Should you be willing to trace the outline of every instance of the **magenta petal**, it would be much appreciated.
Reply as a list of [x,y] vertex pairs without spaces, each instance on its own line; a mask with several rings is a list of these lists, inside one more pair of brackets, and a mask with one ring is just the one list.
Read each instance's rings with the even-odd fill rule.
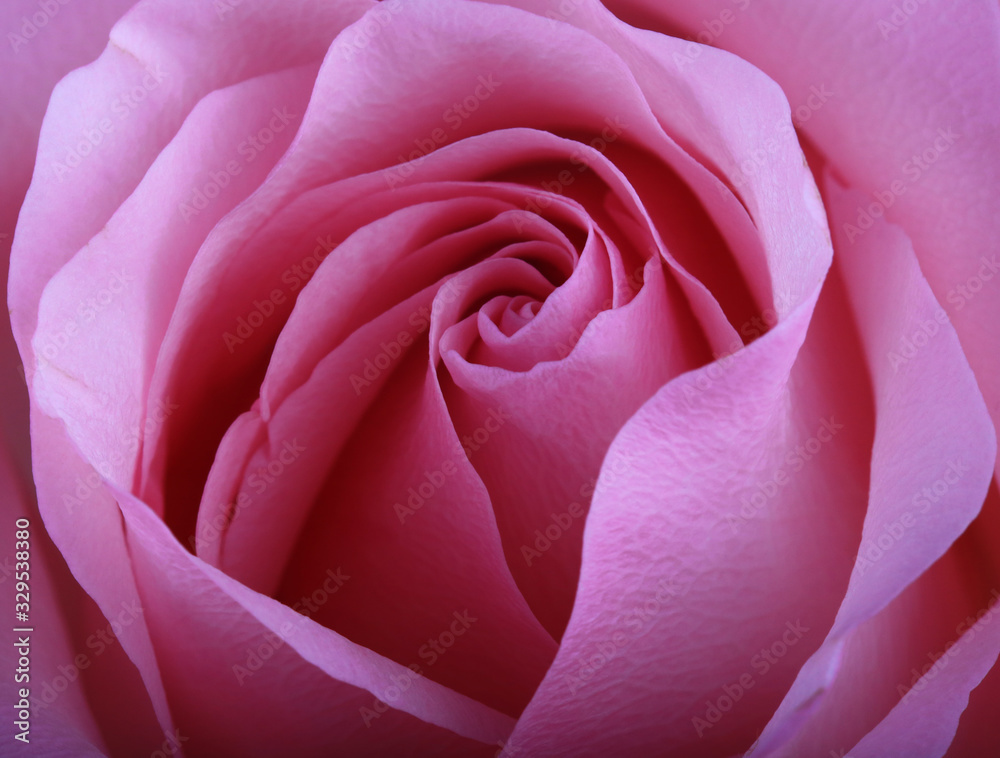
[[[914,686],[912,695],[893,708],[883,721],[849,751],[856,758],[880,758],[887,755],[905,755],[914,758],[939,758],[947,752],[959,723],[959,718],[967,706],[969,695],[995,663],[1000,646],[1000,599],[995,598],[988,614],[948,654],[948,663],[928,674]],[[995,749],[996,744],[979,743],[968,747],[975,751]]]
[[[578,0],[569,14],[561,0],[524,0],[513,4],[584,29],[612,47],[627,64],[658,122],[672,139],[713,173],[722,186],[715,186],[696,170],[681,170],[706,207],[713,209],[722,231],[735,253],[735,263],[750,285],[760,307],[769,307],[771,299],[780,316],[786,314],[794,298],[789,289],[797,277],[814,276],[824,268],[816,252],[827,245],[821,202],[794,133],[789,106],[781,90],[759,70],[734,56],[701,45],[697,62],[689,66],[691,43],[668,35],[653,35],[633,28],[613,18],[601,4],[593,0]],[[743,202],[761,240],[752,239],[743,223],[745,216],[732,211]],[[691,13],[700,15],[705,9],[691,7]],[[766,145],[766,158],[760,159],[761,145]],[[731,203],[733,191],[740,202]]]

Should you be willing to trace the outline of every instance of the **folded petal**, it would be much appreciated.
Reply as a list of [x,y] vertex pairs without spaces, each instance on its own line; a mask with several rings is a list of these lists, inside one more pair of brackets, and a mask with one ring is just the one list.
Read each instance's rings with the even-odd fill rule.
[[[195,107],[172,142],[162,151],[131,196],[115,212],[102,231],[58,271],[47,284],[40,303],[37,328],[32,343],[38,362],[34,393],[45,413],[64,418],[77,447],[110,479],[133,487],[147,413],[145,399],[154,361],[192,258],[215,223],[258,185],[291,142],[312,86],[316,68],[306,66],[252,79],[208,95]],[[256,139],[259,134],[268,140],[266,145]]]
[[[1000,323],[999,264],[994,257],[1000,229],[1000,216],[995,211],[1000,159],[1000,100],[993,95],[1000,85],[1000,6],[991,2],[968,4],[918,4],[910,14],[892,0],[872,2],[825,0],[807,5],[789,0],[715,1],[693,4],[680,0],[607,0],[611,10],[648,28],[696,37],[730,51],[761,68],[781,85],[796,114],[796,124],[850,186],[863,193],[838,222],[843,234],[859,235],[880,215],[905,228],[932,291],[952,321],[995,423],[1000,419],[1000,353],[995,348],[995,324]],[[700,68],[703,46],[691,44],[678,65],[688,72]]]
[[[837,223],[854,209],[860,197],[828,177],[825,188],[828,209],[834,222],[838,270],[842,272],[854,316],[863,327],[861,335],[873,382],[877,424],[871,463],[871,489],[862,540],[848,590],[826,642],[804,667],[759,742],[755,755],[794,755],[799,741],[810,740],[814,730],[824,729],[823,700],[851,652],[851,638],[867,624],[883,623],[873,618],[946,552],[979,513],[990,482],[995,452],[995,433],[976,383],[951,324],[930,292],[905,233],[882,219],[865,235],[851,240]],[[989,667],[997,651],[977,648],[977,655],[987,655]],[[907,530],[905,539],[890,536],[902,525]],[[809,719],[817,708],[821,713],[813,723]],[[890,288],[895,297],[884,298],[885,288]],[[979,683],[972,675],[965,681]]]
[[[366,0],[350,0],[329,4],[256,0],[240,3],[238,20],[219,13],[215,6],[191,0],[179,3],[147,0],[134,8],[111,32],[111,43],[96,62],[72,73],[56,86],[42,129],[34,175],[20,215],[12,263],[11,309],[15,333],[24,355],[30,355],[27,343],[34,330],[40,294],[53,274],[93,238],[134,189],[198,101],[210,92],[263,74],[319,61],[335,35],[372,5]],[[55,214],[61,223],[50,223]]]
[[[510,732],[511,720],[347,639],[283,604],[254,592],[188,553],[147,506],[125,492],[116,493],[124,516],[153,646],[165,672],[165,689],[181,733],[187,735],[197,753],[263,756],[292,751],[296,755],[328,755],[331,744],[352,755],[420,754],[489,755],[495,742]],[[343,590],[346,585],[327,584],[336,594]],[[327,603],[337,601],[324,591]]]

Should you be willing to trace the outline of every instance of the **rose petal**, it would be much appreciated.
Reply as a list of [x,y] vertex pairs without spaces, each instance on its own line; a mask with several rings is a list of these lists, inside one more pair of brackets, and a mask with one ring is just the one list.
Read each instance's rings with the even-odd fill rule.
[[[730,754],[749,745],[831,623],[847,583],[859,535],[867,481],[866,446],[872,435],[865,367],[855,337],[842,320],[844,293],[836,281],[828,282],[815,316],[812,312],[820,282],[804,279],[797,285],[801,300],[788,318],[751,345],[724,360],[676,378],[657,393],[622,429],[606,456],[585,531],[582,569],[574,612],[554,664],[511,738],[512,749],[549,754],[598,755],[613,751],[641,754],[665,747],[684,756]],[[708,706],[729,697],[725,721],[716,728]],[[750,688],[749,694],[735,699],[733,687]],[[620,458],[630,463],[624,472],[614,466]]]
[[[194,108],[176,136],[157,158],[133,194],[118,208],[102,232],[60,269],[47,284],[39,306],[38,328],[31,342],[39,361],[34,392],[44,412],[66,419],[67,428],[80,450],[109,479],[133,487],[141,440],[139,433],[148,410],[144,401],[155,357],[192,258],[214,223],[260,183],[294,137],[296,122],[310,94],[315,67],[307,66],[253,79],[210,94]],[[260,128],[271,131],[273,142],[266,147],[245,139]],[[191,187],[208,189],[215,186],[217,199],[202,197],[201,209]],[[217,145],[233,146],[220,156]],[[108,355],[119,355],[119,360],[107,360]]]
[[136,575],[158,659],[164,664],[166,690],[181,730],[202,753],[264,756],[284,752],[307,755],[325,755],[332,743],[353,755],[378,755],[405,750],[453,755],[480,754],[476,742],[491,744],[510,730],[510,719],[441,686],[430,682],[296,613],[292,609],[247,588],[186,552],[147,506],[125,492],[117,492],[135,559]]
[[[43,127],[33,182],[21,210],[12,264],[14,288],[10,294],[14,331],[23,352],[34,329],[38,301],[48,279],[100,230],[139,182],[152,162],[174,135],[193,106],[207,93],[258,75],[319,60],[335,35],[371,5],[367,0],[347,0],[331,4],[250,0],[240,5],[240,20],[228,19],[209,3],[145,0],[112,29],[110,44],[98,61],[69,75],[55,88]],[[74,213],[59,212],[60,224],[52,225],[53,209],[74,209]],[[79,155],[79,166],[67,165],[71,152]],[[266,40],[267,55],[260,54]]]
[[[814,276],[823,268],[815,252],[828,244],[821,207],[813,181],[796,140],[786,100],[773,82],[739,58],[702,47],[697,65],[687,66],[690,45],[673,37],[639,31],[615,19],[596,0],[525,0],[511,3],[586,30],[611,46],[628,65],[658,121],[672,138],[737,193],[757,227],[751,235],[727,201],[727,194],[697,174],[685,172],[685,178],[705,206],[711,209],[734,254],[734,260],[751,287],[759,308],[773,307],[782,317],[791,307],[790,285],[800,277]],[[708,268],[722,265],[716,255],[691,266],[711,282],[715,277]],[[758,158],[763,145],[767,152],[766,166]]]
[[[15,579],[30,575],[30,615],[27,623],[14,623],[16,629],[27,628],[30,632],[7,631],[0,656],[0,661],[10,673],[0,688],[5,701],[14,707],[16,714],[3,725],[3,737],[11,751],[17,752],[18,743],[12,741],[22,730],[12,722],[21,721],[18,713],[22,687],[29,690],[30,728],[27,739],[83,755],[102,755],[106,749],[96,721],[80,688],[74,687],[49,707],[38,708],[37,703],[42,690],[42,682],[51,683],[59,673],[56,662],[72,662],[74,657],[69,632],[59,610],[56,580],[60,577],[48,569],[48,561],[58,560],[44,533],[43,525],[25,492],[5,443],[0,445],[0,497],[3,518],[11,529],[0,583],[4,605],[13,610],[23,598],[15,598]],[[21,525],[20,519],[28,519],[28,570],[19,560],[15,564],[15,525]],[[16,646],[21,639],[27,639],[30,647],[23,651]],[[29,663],[25,670],[19,662],[22,653],[26,653]]]
[[[522,161],[571,154],[573,143],[537,132],[496,133],[466,140],[428,155],[420,166],[421,183],[386,190],[386,179],[396,176],[394,169],[346,180],[304,194],[251,234],[244,228],[235,238],[217,229],[192,265],[151,386],[151,404],[171,402],[180,409],[147,436],[144,497],[155,501],[164,482],[170,486],[174,510],[167,520],[184,536],[194,529],[194,508],[201,490],[200,468],[208,469],[219,438],[238,413],[254,402],[250,396],[267,366],[267,346],[276,339],[297,293],[329,251],[360,226],[415,203],[470,194],[501,198],[510,204],[525,205],[525,190],[487,181],[492,175]],[[322,329],[312,323],[296,330],[296,340],[278,342],[264,386],[265,409],[275,406],[291,388],[302,382],[337,333],[347,333],[349,325],[363,323],[397,295],[371,293],[375,285],[357,269],[353,275],[342,275],[339,264],[326,288],[338,292],[345,308],[324,316]],[[736,336],[710,294],[681,270],[678,275],[713,346],[731,346]],[[595,163],[593,168],[631,204],[638,201],[620,175],[605,161]],[[510,218],[503,238],[522,239],[536,227]],[[406,269],[386,279],[389,258],[379,258],[377,268],[385,282],[408,282],[415,274]],[[247,333],[238,325],[259,310],[263,302],[271,313]],[[620,246],[642,245],[641,232],[621,231]],[[226,282],[227,298],[216,297],[219,281]],[[527,202],[551,202],[532,192]],[[244,388],[218,395],[218,386]],[[478,178],[478,184],[457,184]]]
[[[393,357],[377,345],[394,343],[397,354],[427,329],[429,321],[418,309],[428,309],[436,287],[418,295],[456,267],[510,233],[509,224],[498,227],[487,222],[510,205],[495,198],[468,198],[466,187],[459,187],[453,202],[435,201],[404,208],[358,230],[328,255],[300,295],[275,347],[256,409],[240,418],[223,439],[208,478],[198,514],[199,543],[209,529],[223,529],[229,550],[226,569],[257,590],[273,591],[336,451],[343,445],[377,395],[383,373]],[[272,487],[254,472],[270,465],[275,452],[245,424],[263,430],[272,418],[280,419],[274,427],[297,437],[307,448],[295,475]],[[281,410],[289,396],[313,377],[320,362],[347,341],[346,350],[334,358],[339,376],[329,376],[320,395],[312,399],[332,415],[327,425],[304,421],[299,412],[312,413],[299,397],[294,420],[304,426],[289,425]],[[339,222],[359,218],[350,206],[323,226],[340,236]],[[244,262],[274,247],[271,235],[263,234]],[[221,541],[198,554],[220,566]],[[241,518],[229,524],[228,503],[240,504]],[[258,330],[274,332],[282,321],[278,314]],[[488,230],[489,236],[477,240],[467,232]],[[238,344],[241,359],[254,346]],[[353,339],[349,339],[368,323],[373,328]],[[274,524],[273,507],[280,507],[282,518]],[[399,305],[396,315],[374,321]],[[274,311],[288,310],[287,298]],[[391,200],[402,200],[401,194],[392,194]],[[320,388],[314,382],[309,397]],[[332,299],[341,307],[329,308]],[[373,280],[381,285],[373,292]],[[290,287],[286,276],[279,279]]]
[[[664,276],[659,260],[647,262],[645,282],[629,304],[595,313],[592,322],[580,325],[573,348],[563,360],[548,360],[523,373],[470,362],[447,330],[440,336],[442,357],[451,379],[445,391],[459,436],[475,454],[472,459],[490,494],[511,572],[537,615],[555,637],[561,635],[571,612],[579,567],[581,535],[594,483],[611,440],[631,415],[669,379],[706,361],[707,348],[692,338],[698,331],[677,287]],[[464,303],[459,300],[439,314],[444,324]],[[490,423],[489,409],[503,408],[504,423]],[[559,293],[574,294],[564,285],[543,304],[543,312]],[[588,313],[585,302],[568,309],[570,313]],[[573,343],[552,338],[549,347]],[[432,326],[432,341],[443,328]],[[636,344],[649,346],[636,352]]]
[[[555,645],[532,614],[515,585],[504,560],[489,497],[463,451],[437,387],[435,372],[426,367],[426,343],[421,340],[394,370],[380,396],[337,459],[298,542],[277,597],[292,604],[322,577],[325,563],[334,555],[354,578],[337,599],[321,609],[316,618],[332,629],[405,665],[426,663],[427,676],[514,716],[525,706],[555,652]],[[455,614],[473,616],[477,621],[455,630]],[[314,405],[297,402],[288,410],[298,415]],[[430,642],[454,634],[444,651]]]
[[174,725],[164,693],[159,666],[151,646],[145,616],[132,610],[141,605],[132,573],[131,562],[123,534],[121,514],[96,471],[80,457],[60,422],[45,415],[32,405],[32,456],[40,513],[48,533],[80,585],[96,603],[107,619],[117,618],[124,611],[131,611],[135,622],[122,626],[118,640],[139,672],[162,732],[172,734]]
[[[844,655],[852,634],[882,610],[952,545],[979,512],[991,477],[996,434],[954,332],[922,276],[907,237],[900,230],[881,219],[863,236],[852,240],[834,223],[838,265],[842,271],[856,319],[867,327],[861,332],[874,387],[878,422],[871,464],[872,487],[859,556],[846,596],[826,643],[804,667],[760,740],[756,755],[787,754],[795,749],[793,739],[800,730],[809,739],[809,711],[822,705],[822,698],[837,675],[832,657]],[[827,206],[834,221],[847,217],[860,200],[859,193],[843,189],[830,177],[826,182]],[[906,537],[874,562],[869,551],[881,535],[905,519],[912,522]],[[930,493],[940,505],[923,491],[940,480],[944,491]],[[884,298],[884,288],[890,288],[895,297]],[[998,650],[987,651],[991,664]],[[940,729],[954,728],[942,720]]]
[[998,263],[992,258],[1000,232],[1000,216],[995,211],[1000,138],[1000,101],[993,95],[1000,85],[1000,6],[991,2],[967,5],[919,4],[913,13],[903,12],[893,0],[863,3],[827,1],[807,5],[788,0],[757,0],[733,4],[725,0],[693,4],[676,0],[608,0],[613,11],[635,15],[651,28],[681,29],[689,35],[707,34],[711,41],[760,67],[779,82],[798,114],[797,123],[846,181],[865,195],[838,223],[863,232],[865,210],[871,205],[907,230],[931,289],[952,320],[994,420],[1000,420],[1000,358],[992,326],[1000,322],[1000,299],[996,292]]
[[[5,71],[18,71],[18,75],[0,78],[0,101],[11,104],[0,113],[0,133],[6,137],[0,144],[0,162],[5,167],[0,182],[0,267],[0,284],[6,294],[10,247],[19,210],[31,179],[41,122],[53,87],[69,71],[92,60],[105,44],[111,26],[135,0],[100,0],[87,5],[75,4],[68,8],[60,6],[41,28],[30,18],[40,10],[35,0],[13,0],[0,5],[0,27],[8,31],[7,44],[0,49],[0,68]],[[7,439],[15,443],[11,452],[23,473],[29,472],[28,405],[24,385],[24,374],[7,320],[0,330],[0,354],[11,358],[0,362],[0,396],[6,401],[0,424]],[[31,33],[35,31],[29,40],[23,32]]]

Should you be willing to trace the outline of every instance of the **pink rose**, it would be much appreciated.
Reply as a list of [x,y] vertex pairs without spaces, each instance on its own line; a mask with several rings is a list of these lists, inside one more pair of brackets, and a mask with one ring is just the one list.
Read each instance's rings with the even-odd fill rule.
[[999,166],[1000,7],[939,8],[929,4],[715,0],[709,3],[573,0],[142,1],[122,17],[97,61],[52,82],[96,53],[124,4],[104,2],[93,16],[59,0],[5,8],[8,99],[24,115],[2,142],[13,169],[0,185],[19,212],[11,255],[8,305],[30,395],[31,459],[38,509],[26,494],[16,372],[0,474],[7,493],[4,613],[19,614],[4,656],[5,744],[50,755],[905,756],[981,756],[1000,746],[993,710],[1000,687],[1000,575],[996,429],[1000,405],[995,192]]

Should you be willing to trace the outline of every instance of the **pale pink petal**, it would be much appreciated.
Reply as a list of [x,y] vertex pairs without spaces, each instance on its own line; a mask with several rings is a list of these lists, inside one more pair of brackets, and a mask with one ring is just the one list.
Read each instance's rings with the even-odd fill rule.
[[[955,738],[946,754],[947,758],[960,758],[965,755],[973,754],[975,750],[1000,750],[1000,740],[994,718],[996,704],[1000,698],[1000,658],[997,659],[982,682],[970,692],[968,707],[962,712]],[[992,547],[1000,538],[1000,489],[994,481],[981,514],[969,529],[978,547],[977,553],[981,560],[975,564],[982,577],[990,577],[991,588],[1000,588],[1000,555]],[[978,668],[982,661],[988,661],[988,656],[984,656],[973,665]],[[997,613],[992,616],[997,621]]]
[[[326,392],[322,405],[334,415],[335,430],[296,416],[302,428],[280,423],[308,447],[296,474],[264,492],[248,480],[278,452],[253,444],[251,427],[276,416],[291,393],[309,380],[321,361],[362,326],[463,265],[491,252],[491,246],[509,237],[514,227],[507,221],[493,221],[512,205],[494,197],[468,197],[469,187],[440,184],[435,186],[453,198],[407,206],[414,193],[383,193],[361,216],[352,205],[318,223],[327,234],[309,233],[307,247],[319,240],[349,237],[332,252],[322,247],[294,253],[291,267],[281,259],[293,249],[275,242],[286,229],[285,219],[299,220],[298,213],[284,214],[278,225],[257,236],[238,264],[231,263],[225,279],[256,293],[229,305],[216,305],[193,324],[185,352],[195,352],[201,344],[214,349],[213,358],[190,363],[190,370],[225,382],[253,359],[261,341],[278,338],[256,407],[226,433],[216,454],[198,513],[198,542],[206,542],[202,556],[215,563],[223,546],[204,534],[223,527],[229,544],[227,569],[256,589],[273,592],[330,461],[377,396],[379,377],[405,346],[428,329],[432,289],[393,318],[372,324],[376,331],[353,341],[349,351],[335,359],[343,378]],[[226,507],[246,497],[255,505],[229,528]],[[179,421],[201,419],[201,426],[227,421],[213,406],[214,418],[181,413]],[[272,312],[264,320],[258,306],[243,310],[246,302],[265,303]],[[373,214],[378,219],[351,235],[347,230]],[[178,371],[177,388],[183,398],[189,386]],[[259,275],[278,265],[285,270],[261,281]],[[211,286],[212,275],[194,281],[197,287]],[[396,213],[378,199],[404,205]],[[253,322],[256,326],[248,336],[239,325]],[[318,204],[325,207],[331,193],[321,193]],[[190,300],[195,309],[202,310],[203,299]],[[196,388],[204,398],[212,386]],[[275,507],[281,508],[282,517],[275,523]],[[219,326],[215,332],[203,328],[214,322]],[[351,186],[336,190],[352,194]],[[342,307],[329,308],[332,299]],[[293,301],[296,311],[287,315]]]
[[[530,698],[555,652],[555,645],[532,614],[515,585],[504,560],[489,497],[461,447],[436,384],[435,372],[427,367],[426,339],[420,340],[394,368],[379,397],[336,460],[306,524],[276,597],[292,604],[320,579],[332,554],[354,578],[341,595],[316,615],[324,625],[401,663],[427,663],[427,676],[511,715],[517,715]],[[455,614],[470,614],[477,622],[448,643],[444,654],[430,642],[448,634]],[[303,412],[315,413],[316,404],[306,396],[285,402],[300,427]],[[325,370],[317,385],[345,384],[346,375],[331,377]],[[404,317],[414,309],[409,305],[398,312]]]
[[[668,380],[707,361],[707,347],[693,337],[699,332],[677,286],[664,275],[659,259],[645,265],[645,282],[630,303],[612,309],[610,285],[596,311],[577,301],[567,313],[590,319],[545,340],[546,348],[558,354],[524,372],[481,363],[485,351],[475,351],[452,336],[454,326],[441,334],[440,349],[450,378],[445,391],[457,430],[491,496],[507,559],[518,585],[548,630],[559,637],[569,617],[580,563],[581,538],[591,495],[607,448],[625,421]],[[464,297],[440,312],[444,324],[482,295],[466,285]],[[568,282],[546,300],[528,330],[539,322],[558,295],[574,295]],[[589,265],[585,257],[570,282]],[[501,408],[502,421],[490,416]],[[648,345],[638,352],[635,345]]]
[[[105,45],[111,25],[133,4],[135,0],[97,0],[93,3],[47,6],[44,12],[35,0],[11,0],[0,5],[0,28],[6,31],[6,44],[0,46],[0,69],[11,74],[0,78],[0,102],[8,104],[0,112],[0,164],[4,167],[0,181],[0,284],[6,295],[9,255],[19,210],[31,179],[41,122],[53,88],[58,80],[70,71],[93,60]],[[0,428],[13,445],[11,452],[17,464],[26,475],[29,470],[28,409],[24,377],[8,321],[4,320],[0,333],[0,355],[11,357],[0,362],[0,396],[4,401],[4,413],[0,414]]]
[[[553,666],[512,736],[510,750],[549,755],[643,754],[665,746],[683,756],[730,754],[747,748],[780,701],[801,664],[823,639],[847,584],[860,531],[867,483],[867,448],[872,432],[864,362],[855,337],[842,321],[845,296],[839,282],[828,282],[814,316],[813,306],[821,282],[804,278],[798,283],[799,299],[788,317],[747,349],[669,382],[623,427],[606,456],[585,531],[582,570],[573,615]],[[728,705],[723,723],[708,720],[708,704],[729,697],[746,674],[751,688]],[[775,662],[762,657],[777,644],[782,650]]]
[[[95,602],[107,619],[113,619],[126,611],[135,622],[123,625],[117,640],[138,669],[162,732],[171,733],[174,726],[162,683],[160,668],[152,648],[145,619],[132,572],[132,565],[122,528],[121,513],[96,470],[84,461],[73,446],[60,422],[50,418],[32,406],[32,456],[40,513],[46,530],[79,584]],[[87,624],[98,624],[92,631],[102,628],[99,619],[88,618]],[[143,700],[133,700],[133,706],[141,710]],[[136,719],[137,728],[145,728],[142,719]],[[110,685],[118,677],[112,676],[108,681]]]
[[[1000,351],[996,351],[995,324],[1000,323],[999,265],[994,256],[1000,231],[1000,215],[995,212],[1000,151],[1000,100],[994,95],[1000,85],[1000,6],[993,2],[962,4],[919,3],[905,6],[892,0],[827,0],[807,4],[791,0],[715,1],[692,3],[682,0],[608,0],[611,9],[652,29],[700,37],[759,66],[782,86],[797,115],[796,123],[848,183],[864,194],[838,222],[842,231],[862,230],[881,214],[907,231],[931,289],[952,320],[994,421],[1000,420]],[[684,59],[686,71],[699,69],[703,56]]]
[[[109,479],[131,488],[142,441],[137,431],[156,409],[144,405],[153,364],[190,262],[213,225],[260,183],[291,141],[311,90],[316,67],[307,66],[249,80],[209,95],[195,107],[171,143],[159,155],[132,195],[117,209],[100,234],[63,266],[46,285],[39,308],[38,327],[31,342],[39,364],[34,377],[36,397],[45,413],[66,419],[67,428],[82,453]],[[256,141],[257,134],[267,134],[268,144]],[[119,455],[108,461],[110,451]]]
[[[875,390],[877,425],[871,465],[871,491],[861,544],[849,587],[827,641],[803,669],[760,740],[757,755],[795,755],[799,742],[811,740],[826,724],[822,717],[810,722],[811,711],[823,708],[823,698],[838,676],[836,659],[851,655],[851,635],[862,633],[863,625],[882,623],[873,618],[949,548],[981,510],[993,469],[995,434],[976,384],[951,325],[927,286],[908,240],[900,229],[880,220],[864,235],[851,240],[836,223],[851,212],[861,197],[828,179],[825,189],[828,209],[834,222],[838,269],[842,271],[855,319],[866,327],[860,331]],[[997,657],[996,647],[970,652],[968,683],[976,684],[975,665],[983,666],[979,679]],[[877,540],[904,525],[907,536],[883,551]],[[940,729],[950,739],[953,722],[940,721]],[[883,295],[887,289],[895,294],[891,299]],[[949,697],[947,690],[941,690],[938,697]]]
[[[858,742],[868,756],[891,754],[941,756],[950,742],[970,691],[991,663],[975,640],[979,631],[987,632],[988,619],[970,635],[967,630],[976,623],[976,616],[993,602],[997,591],[981,573],[982,564],[967,531],[950,551],[904,590],[886,608],[845,638],[837,654],[837,677],[812,705],[813,713],[804,729],[780,751],[781,756],[859,754]],[[883,542],[888,553],[907,537],[912,524],[908,520],[892,525]],[[935,712],[934,719],[927,718],[928,708]],[[990,634],[981,634],[988,647]]]
[[[681,259],[706,282],[718,281],[717,268],[734,268],[744,275],[760,309],[773,306],[782,317],[790,309],[793,298],[790,288],[799,277],[815,276],[823,268],[816,252],[828,244],[821,204],[810,173],[797,142],[786,98],[774,82],[737,57],[703,48],[697,66],[686,66],[689,44],[673,37],[639,31],[613,18],[597,0],[575,0],[569,7],[561,0],[522,0],[509,3],[586,30],[611,46],[627,64],[658,122],[675,142],[712,172],[722,186],[707,180],[702,173],[678,168],[701,202],[711,211],[732,251],[731,263],[714,251],[698,260]],[[754,226],[747,226],[746,214],[733,212],[733,194],[746,208]],[[759,157],[762,145],[767,151],[766,170]],[[804,222],[791,228],[787,221],[804,216]]]
[[[348,0],[327,4],[249,0],[231,15],[220,12],[212,2],[145,0],[112,29],[111,42],[99,60],[65,78],[54,91],[42,132],[35,174],[20,215],[12,266],[14,284],[10,299],[15,334],[24,353],[35,326],[39,296],[52,275],[94,237],[133,190],[161,150],[171,140],[194,105],[209,92],[255,76],[320,60],[333,37],[371,5],[365,0]],[[61,223],[51,224],[54,213]],[[259,54],[266,43],[267,55]]]
[[[527,159],[556,159],[573,154],[573,143],[535,132],[496,133],[462,141],[428,155],[420,164],[419,177],[435,181],[387,188],[387,182],[397,176],[395,168],[338,182],[301,195],[250,236],[244,231],[233,237],[217,229],[194,262],[162,351],[151,391],[151,404],[170,402],[179,409],[146,437],[144,494],[155,502],[163,485],[174,510],[167,518],[185,542],[195,529],[195,509],[218,443],[233,420],[256,400],[256,388],[263,381],[263,410],[268,411],[307,376],[318,359],[349,332],[394,302],[415,281],[429,283],[463,260],[458,240],[443,241],[442,258],[428,246],[423,264],[417,259],[394,271],[392,264],[398,255],[391,245],[375,257],[366,252],[368,230],[330,253],[356,229],[416,203],[482,195],[477,213],[497,214],[495,223],[480,226],[487,238],[471,237],[464,243],[489,244],[530,239],[555,240],[550,224],[521,223],[514,209],[552,203],[553,210],[565,206],[532,190],[485,180]],[[279,339],[270,361],[267,355],[301,289],[325,259],[330,270],[313,297],[334,292],[343,309],[323,309],[324,317],[317,323],[308,318],[292,331],[298,336]],[[682,284],[695,293],[700,325],[716,347],[731,346],[736,335],[709,294],[675,266]],[[457,206],[463,214],[410,229],[395,219],[395,237],[427,240],[450,223],[462,223],[477,201],[470,199]],[[642,215],[642,207],[631,188],[606,160],[594,162],[595,172],[614,189],[628,211]],[[627,229],[613,217],[608,219],[620,247],[639,250],[651,245],[647,231]],[[227,298],[216,297],[220,281],[226,282]],[[281,530],[296,529],[294,517]],[[312,501],[305,499],[293,501],[305,508]],[[583,215],[577,205],[568,218]],[[366,366],[359,364],[355,372],[361,377]],[[622,268],[614,277],[628,279]],[[479,184],[460,183],[478,177]]]
[[[891,694],[892,710],[848,752],[857,758],[876,758],[890,754],[901,754],[918,758],[938,758],[946,753],[969,701],[969,692],[979,693],[977,686],[995,662],[1000,643],[1000,589],[994,589],[990,596],[966,614],[950,616],[949,636],[921,649],[913,666],[894,682],[897,691]],[[860,656],[853,676],[845,675],[845,687],[853,690],[844,697],[857,703],[859,690],[867,702],[876,688],[871,675],[885,674],[885,640],[907,641],[905,647],[913,649],[920,632],[928,626],[927,618],[941,619],[944,614],[942,599],[951,600],[960,597],[953,579],[948,588],[925,600],[922,605],[893,629],[877,623],[868,633],[869,656]],[[959,743],[956,755],[976,755],[997,745],[995,734],[984,733],[963,747]],[[826,743],[848,744],[849,740],[842,730],[844,719],[833,726]],[[896,703],[900,687],[908,688],[909,693]],[[917,591],[927,591],[926,582],[918,581],[914,586]],[[869,721],[878,710],[870,708],[866,715]],[[979,723],[984,726],[990,722],[987,716]],[[987,714],[980,710],[980,719]],[[959,619],[970,618],[973,623]]]

